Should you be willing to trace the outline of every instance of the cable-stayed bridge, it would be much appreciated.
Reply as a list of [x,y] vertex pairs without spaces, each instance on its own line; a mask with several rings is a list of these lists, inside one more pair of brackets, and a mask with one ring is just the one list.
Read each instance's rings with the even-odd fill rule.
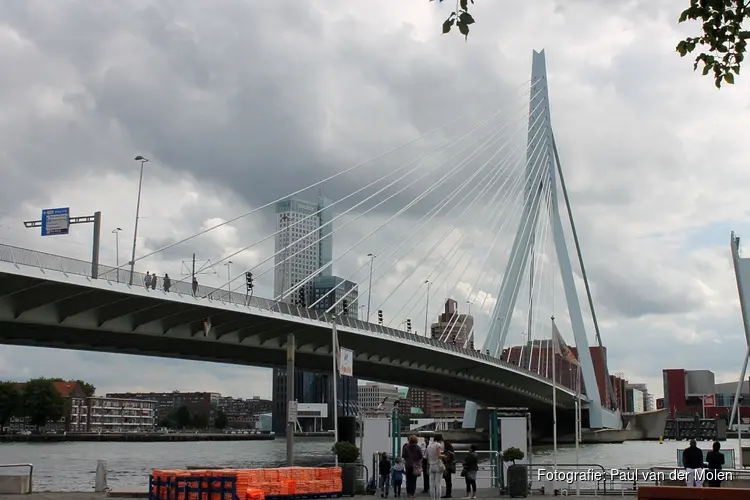
[[[357,378],[427,388],[468,398],[464,427],[474,426],[477,404],[529,407],[538,412],[551,411],[552,387],[548,366],[562,361],[550,349],[551,316],[555,314],[563,331],[572,331],[578,353],[589,424],[592,428],[621,428],[619,412],[599,396],[609,379],[605,359],[596,372],[585,323],[592,323],[598,346],[602,345],[551,124],[544,51],[534,53],[531,79],[520,86],[519,99],[494,111],[477,125],[467,127],[463,116],[366,162],[360,163],[237,217],[205,229],[134,259],[139,267],[224,226],[233,224],[321,186],[356,185],[340,198],[297,217],[279,214],[277,229],[249,245],[231,251],[213,264],[247,262],[247,267],[219,287],[193,286],[189,279],[173,280],[169,288],[145,289],[142,274],[101,266],[92,280],[89,262],[0,245],[0,342],[7,343],[173,357],[272,367],[285,366],[288,333],[294,336],[298,369],[327,372],[331,370],[331,324],[336,322],[341,346],[354,349]],[[411,319],[425,317],[425,332],[430,329],[430,316],[444,306],[439,296],[463,298],[487,324],[455,311],[446,314],[448,326],[431,339],[411,331]],[[590,311],[583,315],[567,243],[573,239],[577,270],[584,283]],[[315,286],[320,276],[330,276],[333,265],[344,268],[348,258],[350,271],[325,292]],[[273,300],[243,292],[250,271],[259,291],[273,278]],[[559,381],[558,405],[572,410],[576,393],[572,384]],[[396,168],[391,165],[420,145],[430,150]],[[354,319],[364,298],[372,295],[376,304],[363,319]],[[330,241],[353,234],[354,242],[335,255]],[[519,348],[527,354],[512,358],[508,345],[514,338],[512,332],[522,333]],[[275,249],[257,257],[259,247],[273,240]],[[473,335],[484,340],[480,352],[470,348]],[[373,322],[377,311],[387,311],[388,323]],[[352,259],[365,248],[374,248],[368,259]],[[450,135],[455,126],[465,127],[455,138]],[[474,327],[456,343],[458,332]]]

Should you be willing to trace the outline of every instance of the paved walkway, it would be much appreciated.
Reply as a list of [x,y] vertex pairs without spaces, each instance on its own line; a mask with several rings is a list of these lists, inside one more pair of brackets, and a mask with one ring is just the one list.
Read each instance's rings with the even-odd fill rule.
[[[104,494],[88,492],[78,493],[63,493],[42,492],[26,495],[4,495],[0,494],[0,500],[103,500],[109,498],[117,498],[117,493]],[[478,498],[500,498],[495,489],[480,489],[478,492]],[[582,497],[588,500],[611,500],[615,498],[623,498],[618,495],[598,496],[586,495]],[[357,500],[378,500],[379,495],[363,496],[352,497]],[[147,492],[140,496],[130,496],[126,498],[147,498]],[[421,495],[417,494],[417,498],[429,498],[427,494]],[[532,497],[542,497],[539,495],[529,495]],[[634,496],[624,497],[634,499]],[[453,497],[458,500],[462,497]],[[350,497],[342,497],[347,500]],[[552,498],[552,495],[546,495]]]

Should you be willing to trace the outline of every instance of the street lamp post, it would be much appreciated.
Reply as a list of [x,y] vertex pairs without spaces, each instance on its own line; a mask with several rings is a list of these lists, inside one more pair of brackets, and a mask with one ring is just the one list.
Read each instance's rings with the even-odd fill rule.
[[425,326],[424,331],[426,337],[427,335],[428,329],[429,313],[429,309],[430,287],[431,283],[429,280],[425,280],[424,284],[427,284],[426,304],[425,319]]
[[118,284],[119,282],[119,269],[120,265],[119,256],[119,232],[123,230],[122,229],[118,227],[114,229],[113,228],[112,233],[115,234],[116,244],[116,277]]
[[135,221],[132,250],[130,265],[130,270],[129,285],[133,285],[134,273],[135,257],[137,236],[140,206],[142,187],[144,164],[150,160],[138,154],[134,159],[136,161],[140,161],[141,165],[136,209]]
[[372,280],[373,264],[375,255],[371,253],[367,255],[370,259],[370,269],[369,276],[368,295],[367,310],[367,314],[366,321],[369,322],[371,300]]
[[228,296],[231,301],[231,273],[230,268],[233,263],[234,262],[230,260],[225,263],[225,265],[227,268],[227,273],[228,281],[227,285],[228,291]]
[[284,245],[284,251],[282,255],[283,259],[282,274],[282,284],[280,296],[280,300],[284,301],[284,295],[287,289],[287,278],[289,283],[289,287],[291,287],[291,269],[289,260],[290,250],[289,246],[291,242],[290,235],[289,217],[286,213],[281,216],[281,220],[284,224],[284,233],[285,237],[282,241],[282,245]]

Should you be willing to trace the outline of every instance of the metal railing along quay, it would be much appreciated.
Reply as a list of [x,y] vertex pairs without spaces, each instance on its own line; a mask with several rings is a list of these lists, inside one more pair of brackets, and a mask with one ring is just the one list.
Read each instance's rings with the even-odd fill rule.
[[17,464],[0,464],[0,469],[23,468],[28,468],[28,488],[25,493],[30,495],[33,491],[33,474],[34,468],[33,464],[29,463],[21,463]]
[[[285,302],[272,300],[219,288],[215,288],[199,285],[197,293],[193,292],[191,282],[174,279],[167,293],[161,287],[152,291],[161,294],[175,293],[181,296],[192,296],[199,300],[217,301],[251,309],[258,309],[273,313],[279,313],[329,324],[334,320],[333,315]],[[338,325],[391,337],[409,340],[410,343],[419,344],[457,353],[486,362],[547,383],[551,383],[549,379],[535,372],[475,350],[461,347],[455,345],[401,330],[363,321],[349,316],[340,315],[334,319]],[[9,262],[16,266],[25,266],[91,278],[91,262],[4,244],[0,244],[0,261]],[[99,264],[97,279],[113,283],[120,283],[128,287],[130,272],[125,269]],[[145,286],[145,274],[134,271],[133,286]]]

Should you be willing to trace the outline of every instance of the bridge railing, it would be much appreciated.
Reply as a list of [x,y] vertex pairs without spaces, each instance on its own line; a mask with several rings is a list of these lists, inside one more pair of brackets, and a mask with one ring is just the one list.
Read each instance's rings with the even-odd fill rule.
[[[192,284],[181,280],[172,280],[168,292],[164,290],[163,277],[157,277],[157,284],[152,286],[154,293],[173,293],[246,306],[327,323],[332,323],[334,316],[321,311],[281,301],[277,301],[227,290],[199,285],[196,290],[192,290]],[[351,328],[404,339],[412,343],[426,345],[458,353],[496,365],[549,383],[549,379],[528,369],[507,362],[476,350],[460,347],[455,345],[401,330],[367,322],[350,316],[338,316],[335,320],[337,324]],[[91,277],[91,262],[87,261],[9,245],[0,244],[0,261],[70,274]],[[125,284],[129,283],[130,271],[116,267],[100,264],[98,270],[98,279]],[[133,278],[134,286],[145,286],[145,274],[135,271]]]

